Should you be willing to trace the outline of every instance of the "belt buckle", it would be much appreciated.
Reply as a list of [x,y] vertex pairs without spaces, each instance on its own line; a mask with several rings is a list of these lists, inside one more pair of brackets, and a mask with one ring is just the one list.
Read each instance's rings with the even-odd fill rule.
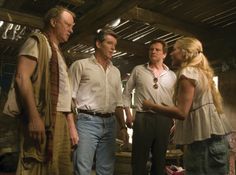
[[76,106],[74,109],[76,115],[80,114],[79,113],[79,110]]

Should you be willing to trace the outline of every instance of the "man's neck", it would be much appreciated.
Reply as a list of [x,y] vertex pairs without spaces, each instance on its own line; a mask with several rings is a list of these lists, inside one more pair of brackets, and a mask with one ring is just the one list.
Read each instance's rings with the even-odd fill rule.
[[59,42],[53,31],[49,31],[51,30],[47,31],[46,32],[51,41],[52,42],[58,47],[59,46]]
[[157,62],[155,63],[149,62],[149,65],[151,69],[162,70],[164,69],[163,64],[163,62]]
[[103,70],[106,70],[108,65],[109,65],[110,61],[110,60],[103,57],[98,53],[95,52],[95,57],[97,61],[100,65],[103,65],[101,66],[105,69]]
[[155,63],[151,63],[150,61],[149,65],[155,76],[155,77],[159,77],[164,70],[163,62],[159,63],[161,62]]

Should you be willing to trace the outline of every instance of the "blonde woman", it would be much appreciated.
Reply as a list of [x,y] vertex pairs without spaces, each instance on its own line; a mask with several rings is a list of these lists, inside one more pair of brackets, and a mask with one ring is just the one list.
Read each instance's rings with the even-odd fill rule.
[[230,132],[230,127],[227,123],[222,111],[222,99],[220,94],[217,90],[213,81],[213,71],[209,64],[205,55],[204,56],[202,45],[200,41],[194,38],[185,37],[176,41],[176,42],[171,53],[172,60],[172,64],[178,69],[177,74],[177,82],[175,88],[174,98],[175,106],[171,106],[156,104],[149,100],[145,100],[143,103],[143,107],[147,109],[160,112],[169,117],[177,119],[174,140],[176,144],[187,145],[184,157],[184,164],[187,175],[223,175],[228,173],[228,144],[225,138],[225,135]]

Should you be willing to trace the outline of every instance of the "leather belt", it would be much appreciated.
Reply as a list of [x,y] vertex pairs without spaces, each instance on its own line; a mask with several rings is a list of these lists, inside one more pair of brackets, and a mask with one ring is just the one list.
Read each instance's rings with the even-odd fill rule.
[[103,118],[108,118],[113,116],[115,114],[113,113],[101,113],[92,111],[86,110],[77,109],[78,113],[82,113],[91,115],[96,116]]

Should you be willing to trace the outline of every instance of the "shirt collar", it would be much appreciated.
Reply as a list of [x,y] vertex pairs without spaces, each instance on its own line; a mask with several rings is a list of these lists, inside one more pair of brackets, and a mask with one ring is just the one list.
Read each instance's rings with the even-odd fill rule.
[[[147,69],[151,69],[150,66],[150,62],[148,62],[144,64]],[[169,67],[163,63],[163,67],[165,71],[169,71]]]
[[[91,57],[89,59],[96,64],[99,64],[95,56],[96,55],[91,55]],[[112,60],[111,62],[109,59],[109,62],[108,67],[113,66]]]

